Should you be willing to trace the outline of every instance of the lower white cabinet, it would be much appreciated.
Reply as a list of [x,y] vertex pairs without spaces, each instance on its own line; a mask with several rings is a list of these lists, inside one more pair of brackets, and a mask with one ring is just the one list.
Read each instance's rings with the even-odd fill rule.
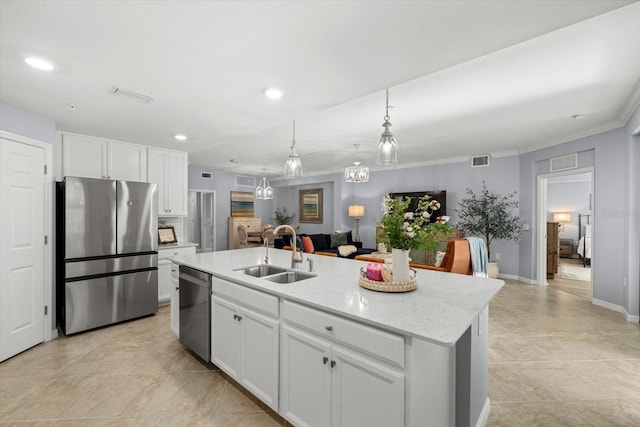
[[279,343],[278,299],[274,296],[228,282],[214,277],[213,284],[212,311],[212,341],[211,361],[253,394],[274,410],[278,411]]
[[169,304],[171,299],[171,268],[172,264],[170,260],[158,260],[158,306]]
[[331,339],[287,323],[286,316],[282,325],[281,348],[281,414],[296,426],[378,426],[383,427],[404,425],[405,401],[405,375],[403,370],[394,368],[376,358],[338,343]]
[[170,319],[171,329],[179,338],[179,306],[179,266],[173,262],[171,265],[171,290],[170,313]]

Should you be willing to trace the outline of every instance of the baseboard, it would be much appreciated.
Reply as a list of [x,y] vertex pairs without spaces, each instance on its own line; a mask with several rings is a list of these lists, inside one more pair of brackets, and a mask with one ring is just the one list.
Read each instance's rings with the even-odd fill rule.
[[490,402],[490,400],[487,396],[487,398],[480,414],[476,423],[476,427],[485,427],[489,416],[491,407]]
[[632,315],[628,313],[624,307],[623,308],[623,315],[624,315],[627,322],[636,323],[640,323],[640,316],[636,315]]
[[501,279],[513,280],[521,282],[532,285],[536,285],[539,283],[535,280],[534,280],[524,277],[516,275],[499,273],[498,278]]
[[614,304],[594,298],[592,300],[593,304],[607,309],[621,313],[625,317],[626,321],[633,323],[640,323],[640,317],[637,315],[633,315],[629,314],[623,306],[618,305]]
[[54,340],[54,339],[58,338],[58,329],[56,328],[54,329],[53,329],[51,333],[50,340]]

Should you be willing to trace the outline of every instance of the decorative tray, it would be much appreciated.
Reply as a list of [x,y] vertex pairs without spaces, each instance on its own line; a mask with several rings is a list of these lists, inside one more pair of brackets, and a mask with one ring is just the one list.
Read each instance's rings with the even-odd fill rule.
[[416,270],[411,269],[412,276],[410,280],[406,282],[394,282],[374,281],[366,278],[366,271],[363,267],[360,271],[359,284],[362,287],[366,289],[382,292],[394,293],[399,292],[407,292],[415,290],[417,288],[416,275]]

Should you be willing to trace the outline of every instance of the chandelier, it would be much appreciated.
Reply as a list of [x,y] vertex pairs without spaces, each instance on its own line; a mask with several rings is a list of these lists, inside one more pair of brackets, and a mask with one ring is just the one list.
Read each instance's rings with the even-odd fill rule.
[[344,173],[345,181],[351,183],[361,183],[368,182],[369,178],[369,168],[365,166],[362,166],[360,161],[358,161],[358,150],[359,144],[354,144],[356,151],[356,161],[354,161],[352,165],[345,167]]

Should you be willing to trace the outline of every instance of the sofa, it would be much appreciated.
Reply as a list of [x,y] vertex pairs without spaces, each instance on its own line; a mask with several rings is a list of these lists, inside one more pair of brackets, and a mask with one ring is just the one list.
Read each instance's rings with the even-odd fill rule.
[[[330,234],[299,234],[298,237],[297,247],[306,253],[322,255],[327,255],[353,259],[359,255],[367,255],[377,251],[374,249],[362,248],[362,242],[353,242],[352,231],[346,232],[338,232]],[[281,237],[274,240],[274,247],[281,249],[290,249],[291,245],[291,235],[286,234]]]

